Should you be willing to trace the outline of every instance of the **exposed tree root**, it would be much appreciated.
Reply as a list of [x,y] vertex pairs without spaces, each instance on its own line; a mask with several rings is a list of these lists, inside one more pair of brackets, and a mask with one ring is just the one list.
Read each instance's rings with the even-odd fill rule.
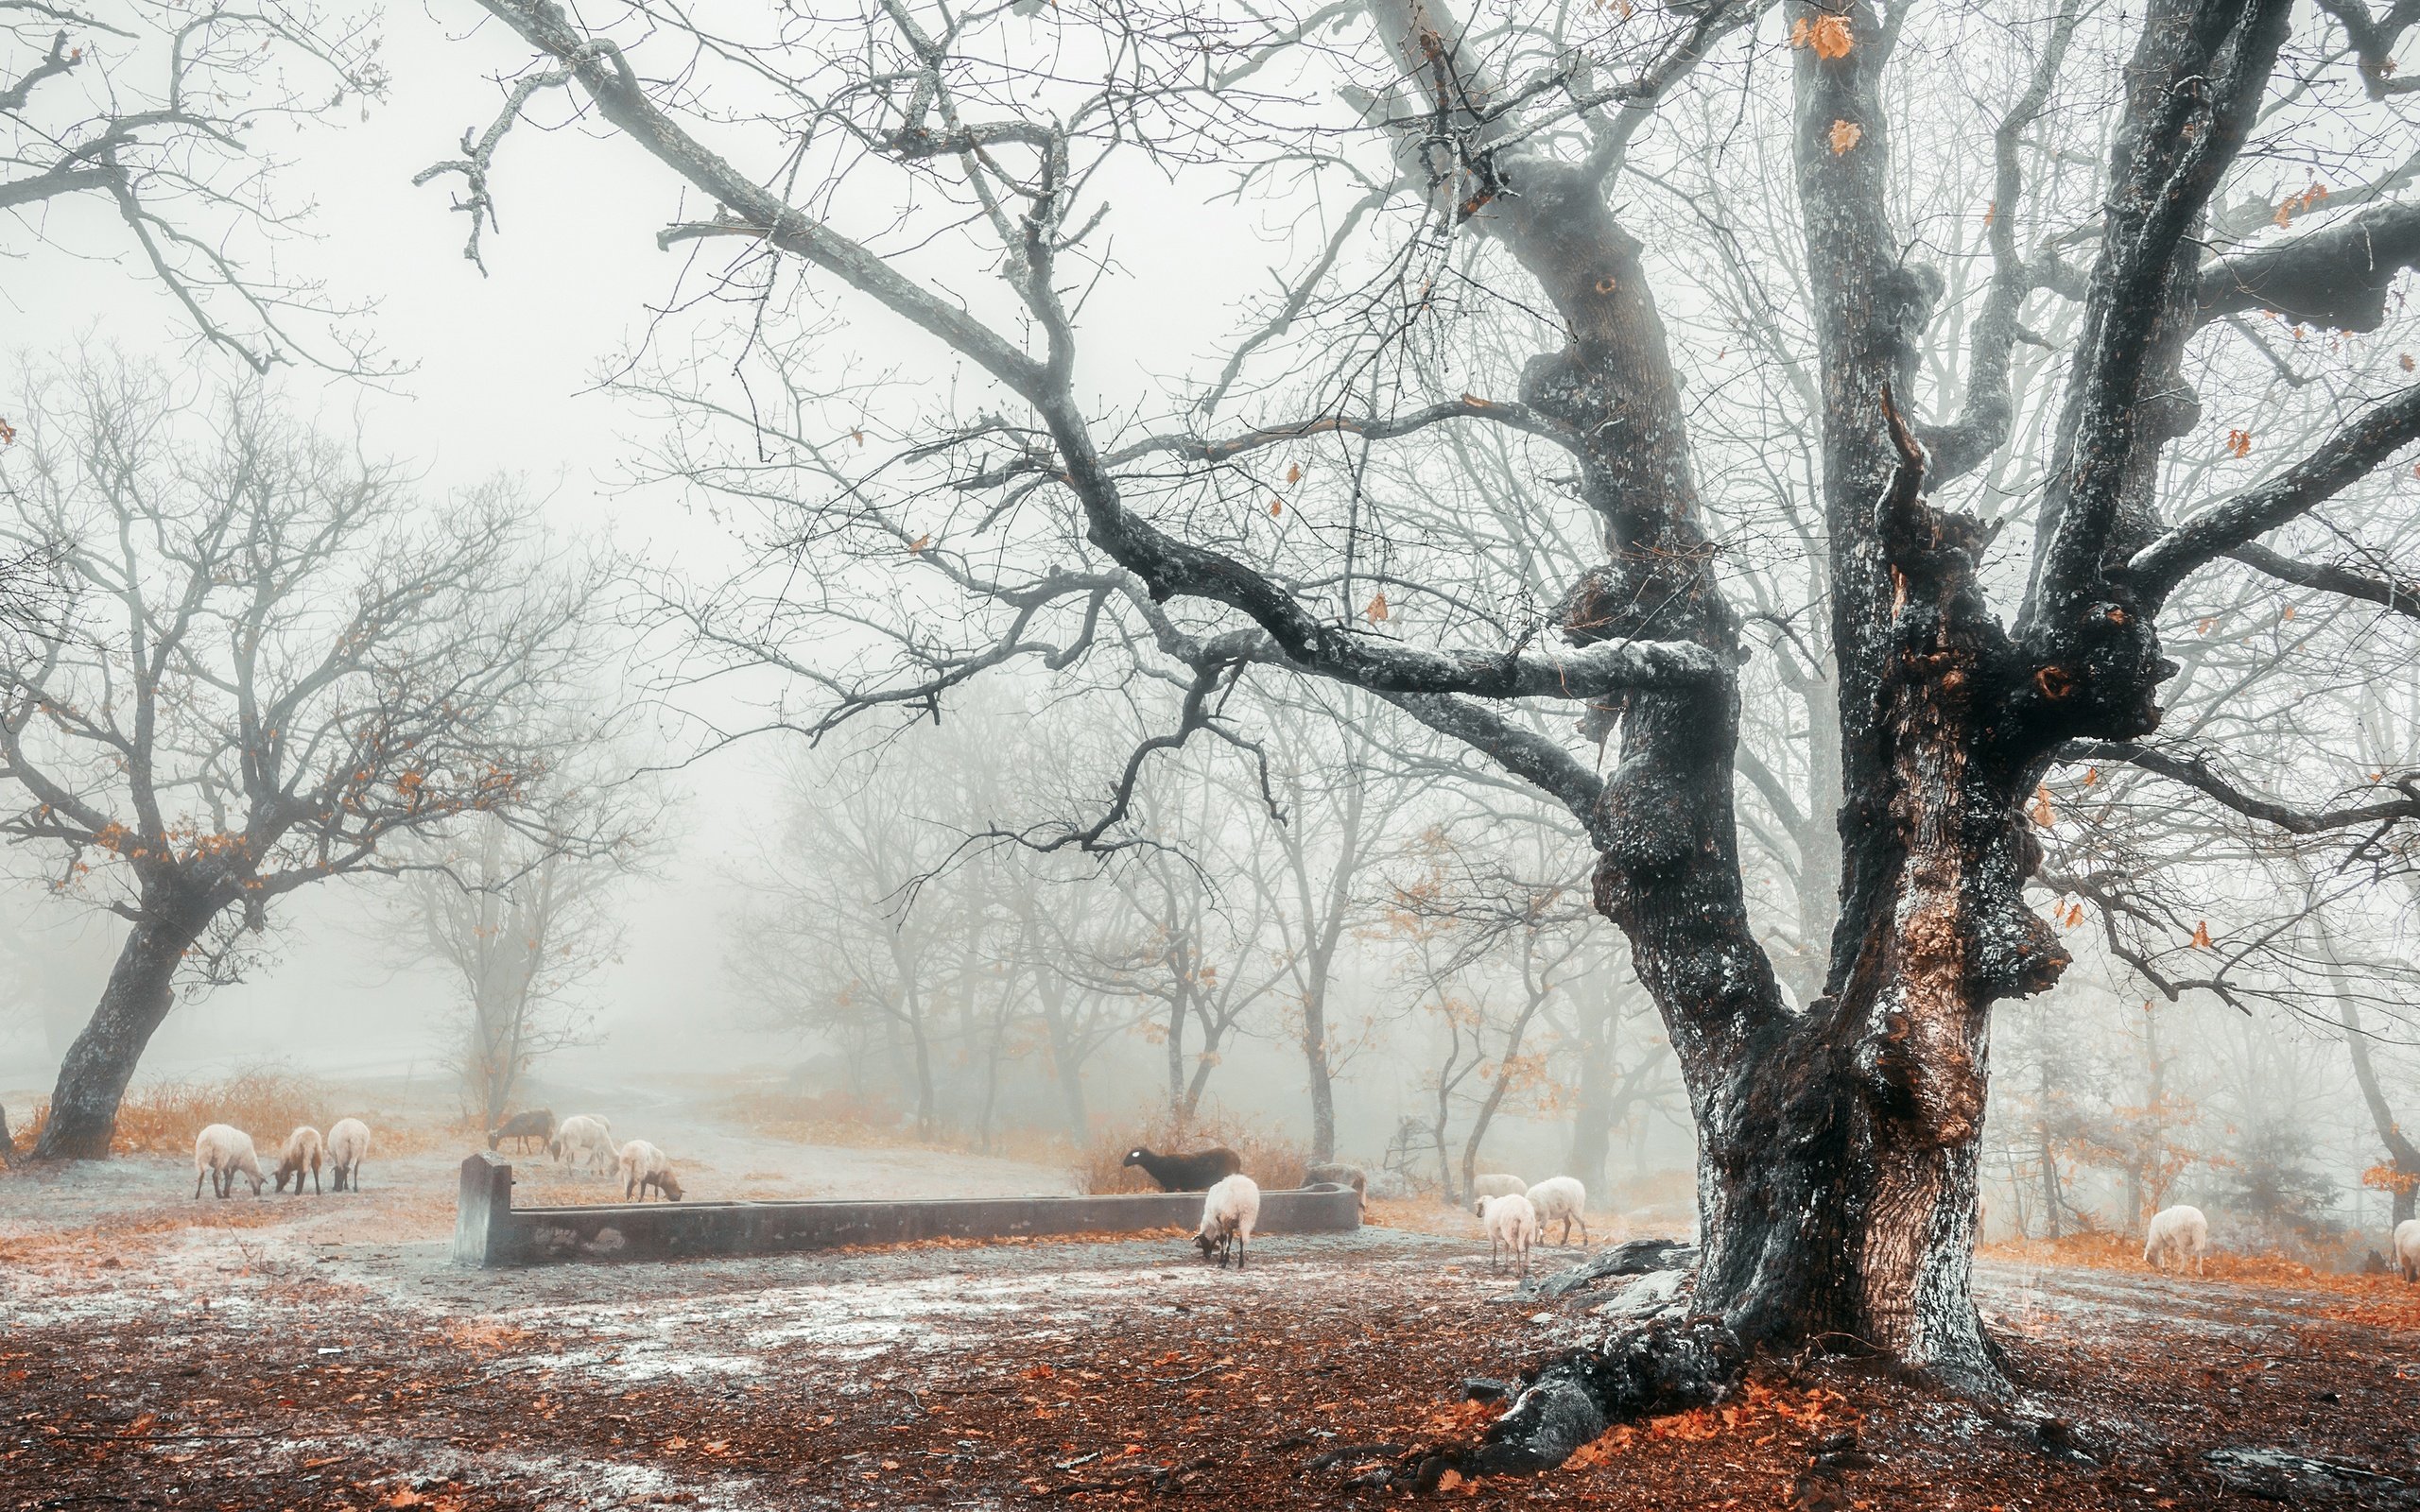
[[1569,1351],[1531,1374],[1511,1407],[1490,1427],[1478,1444],[1462,1449],[1431,1452],[1396,1467],[1389,1478],[1393,1487],[1431,1491],[1449,1469],[1465,1477],[1541,1471],[1554,1468],[1615,1425],[1711,1405],[1722,1400],[1742,1376],[1749,1353],[1737,1335],[1716,1317],[1697,1317],[1681,1320],[1658,1320],[1611,1335],[1600,1348]]

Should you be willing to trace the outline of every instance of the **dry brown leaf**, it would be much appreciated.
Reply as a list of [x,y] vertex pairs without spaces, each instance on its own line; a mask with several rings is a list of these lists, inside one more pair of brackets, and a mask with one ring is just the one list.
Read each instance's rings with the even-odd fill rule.
[[1289,466],[1287,475],[1286,480],[1289,485],[1299,483],[1303,475],[1303,471],[1300,465],[1296,463]]
[[1842,155],[1856,146],[1862,136],[1862,128],[1858,124],[1843,119],[1838,119],[1831,125],[1828,140],[1831,151],[1836,155]]
[[1853,37],[1845,16],[1827,14],[1814,18],[1801,18],[1792,26],[1791,46],[1811,48],[1820,58],[1832,61],[1847,56],[1852,49]]
[[2198,921],[2189,945],[2200,948],[2215,948],[2213,939],[2209,933],[2205,920]]
[[1370,623],[1374,624],[1386,621],[1390,616],[1390,610],[1386,596],[1382,591],[1373,597],[1365,609],[1365,617]]

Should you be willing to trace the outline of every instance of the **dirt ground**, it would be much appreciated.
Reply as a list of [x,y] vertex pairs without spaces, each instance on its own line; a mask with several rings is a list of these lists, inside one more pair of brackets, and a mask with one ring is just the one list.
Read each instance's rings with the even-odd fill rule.
[[[0,1509],[67,1508],[929,1508],[1160,1503],[1239,1508],[1400,1500],[1353,1484],[1374,1465],[1476,1435],[1495,1410],[1464,1397],[1468,1378],[1497,1378],[1604,1330],[1602,1289],[1547,1303],[1512,1297],[1470,1224],[1260,1241],[1242,1274],[1201,1266],[1176,1239],[926,1248],[744,1261],[469,1273],[446,1261],[455,1150],[371,1162],[364,1194],[196,1202],[182,1163],[152,1158],[0,1179]],[[1484,1503],[1583,1502],[1620,1508],[2420,1507],[2420,1314],[2306,1286],[2164,1280],[2133,1271],[1985,1261],[1979,1285],[2025,1396],[2017,1411],[1985,1410],[1846,1362],[1767,1362],[1729,1405],[1610,1435],[1564,1469],[1441,1492]],[[1047,1168],[929,1152],[784,1146],[699,1128],[683,1141],[701,1195],[1063,1191]],[[523,1200],[604,1199],[605,1184],[523,1184]]]

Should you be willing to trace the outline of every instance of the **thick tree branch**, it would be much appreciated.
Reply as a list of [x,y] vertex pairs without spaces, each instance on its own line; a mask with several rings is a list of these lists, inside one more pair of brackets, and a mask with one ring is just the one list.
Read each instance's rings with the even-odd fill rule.
[[2377,331],[2386,319],[2388,298],[2396,276],[2420,263],[2420,204],[2392,203],[2369,206],[2336,224],[2267,246],[2205,261],[2201,267],[2198,314],[2203,321],[2249,311],[2272,310],[2291,320],[2358,332]]
[[2291,0],[2161,0],[2151,7],[2128,75],[2128,114],[2112,150],[2110,183],[2083,334],[2061,421],[2051,483],[2045,496],[2023,620],[2059,643],[2076,637],[2101,594],[2108,559],[2142,522],[2159,447],[2190,424],[2181,395],[2146,391],[2152,383],[2181,384],[2173,370],[2183,345],[2178,308],[2190,293],[2178,283],[2192,275],[2188,238],[2246,139],[2289,27]]
[[2181,756],[2170,751],[2122,742],[2071,742],[2058,752],[2064,763],[2124,763],[2189,786],[2235,812],[2297,834],[2315,834],[2354,828],[2375,827],[2420,817],[2420,776],[2406,774],[2392,783],[2400,796],[2374,802],[2315,811],[2299,810],[2239,788],[2220,776],[2204,755]]
[[2301,587],[2378,604],[2391,611],[2420,619],[2420,580],[2399,580],[2383,576],[2372,576],[2335,564],[2305,562],[2287,558],[2259,544],[2247,544],[2224,553],[2226,557],[2280,580]]
[[2360,73],[2366,92],[2374,100],[2420,89],[2420,76],[2395,78],[2396,60],[2393,55],[2403,32],[2420,21],[2420,0],[2394,0],[2383,15],[2376,14],[2364,0],[2315,0],[2319,9],[2335,18],[2343,28],[2358,57]]
[[2371,472],[2405,445],[2420,437],[2420,385],[2404,389],[2335,431],[2321,446],[2273,479],[2206,509],[2163,535],[2133,558],[2121,575],[2153,610],[2193,571],[2305,513]]
[[1602,810],[1603,781],[1568,748],[1492,711],[1462,698],[1443,695],[1381,694],[1382,697],[1429,728],[1461,741],[1552,797],[1577,817],[1599,850],[1609,843],[1607,821]]

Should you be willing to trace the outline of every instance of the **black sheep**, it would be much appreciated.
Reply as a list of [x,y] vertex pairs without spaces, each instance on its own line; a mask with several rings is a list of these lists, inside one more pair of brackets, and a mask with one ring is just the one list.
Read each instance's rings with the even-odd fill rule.
[[527,1142],[534,1140],[542,1146],[554,1136],[557,1122],[549,1109],[537,1109],[516,1114],[491,1131],[488,1138],[488,1146],[491,1151],[496,1150],[505,1139],[517,1139],[525,1142],[524,1148],[527,1147]]
[[1139,1146],[1130,1151],[1122,1163],[1126,1167],[1140,1166],[1166,1192],[1206,1191],[1221,1179],[1241,1171],[1241,1158],[1226,1147],[1216,1147],[1187,1155],[1163,1155]]

